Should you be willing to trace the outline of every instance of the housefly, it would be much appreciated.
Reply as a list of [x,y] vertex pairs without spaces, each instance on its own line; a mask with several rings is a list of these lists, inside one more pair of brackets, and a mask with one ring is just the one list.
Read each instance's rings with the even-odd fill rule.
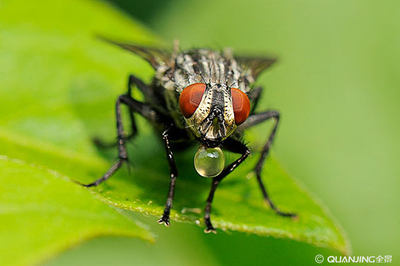
[[[257,163],[253,168],[264,199],[277,214],[283,216],[292,217],[296,214],[281,212],[271,200],[261,177],[261,171],[277,130],[280,115],[278,111],[272,110],[257,112],[255,110],[263,88],[253,86],[258,76],[275,62],[275,58],[236,56],[228,49],[221,51],[206,49],[194,49],[181,51],[176,44],[172,51],[117,42],[107,41],[140,56],[154,68],[155,74],[150,84],[146,84],[133,74],[129,76],[127,92],[118,97],[115,104],[118,154],[119,158],[102,177],[92,183],[83,185],[87,187],[96,186],[108,179],[128,160],[126,142],[137,134],[137,129],[134,114],[139,114],[149,121],[159,134],[164,144],[170,171],[170,182],[164,212],[159,222],[169,226],[170,220],[170,213],[173,203],[175,185],[177,181],[178,171],[174,158],[174,152],[180,147],[188,148],[195,143],[199,143],[199,149],[195,155],[194,166],[198,173],[203,176],[212,178],[211,187],[206,203],[204,219],[206,227],[205,232],[215,232],[210,216],[212,203],[216,189],[222,180],[237,168],[250,155],[250,150],[243,142],[243,134],[246,129],[268,120],[274,120],[274,125],[266,140]],[[124,127],[121,116],[121,105],[125,105],[130,109],[129,114],[131,122],[131,132],[128,136],[124,134]],[[224,157],[221,149],[240,154],[239,158],[226,166]],[[138,88],[144,96],[144,101],[139,101],[131,96],[132,87]],[[96,140],[97,145],[106,146],[103,142]]]

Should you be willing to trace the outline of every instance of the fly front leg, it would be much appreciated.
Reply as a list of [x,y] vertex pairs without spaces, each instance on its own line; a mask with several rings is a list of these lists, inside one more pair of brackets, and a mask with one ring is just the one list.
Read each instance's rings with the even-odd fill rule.
[[247,146],[239,141],[232,139],[227,139],[224,144],[224,148],[232,152],[241,154],[241,157],[236,160],[225,168],[219,175],[213,178],[210,191],[207,200],[205,210],[205,214],[204,218],[206,227],[205,232],[207,233],[211,232],[215,232],[215,229],[212,224],[210,215],[211,213],[212,203],[216,189],[220,183],[226,176],[232,172],[247,158],[250,153],[250,151]]
[[117,100],[115,105],[116,119],[117,134],[118,142],[118,159],[102,177],[91,183],[87,184],[82,184],[83,186],[88,187],[97,186],[108,179],[121,167],[124,162],[128,160],[127,153],[125,145],[124,136],[124,131],[122,119],[121,114],[121,110],[122,96],[119,96]]
[[121,105],[124,104],[128,106],[132,112],[136,112],[152,122],[158,121],[159,117],[156,111],[149,106],[132,98],[128,95],[120,95],[117,100],[115,105],[116,119],[117,135],[118,155],[118,159],[102,177],[91,183],[87,184],[80,184],[86,187],[96,186],[100,184],[110,178],[122,165],[124,163],[128,161],[128,156],[125,144],[126,143],[124,135],[124,128],[122,120],[121,111]]
[[[133,75],[129,75],[127,87],[127,91],[125,95],[128,97],[132,97],[132,87],[135,86],[143,93],[144,93],[151,90],[150,89],[145,83],[135,76]],[[125,142],[133,138],[137,135],[137,128],[135,119],[133,114],[134,110],[133,108],[129,108],[129,116],[131,124],[131,133],[125,136],[123,136],[123,138]],[[110,148],[119,145],[118,142],[113,141],[111,142],[105,142],[100,139],[96,137],[93,140],[93,141],[95,145],[101,148]]]
[[261,155],[254,169],[257,179],[260,188],[264,199],[267,204],[279,215],[289,217],[294,217],[297,215],[293,213],[282,212],[273,202],[270,198],[265,185],[264,184],[261,177],[261,173],[265,160],[269,153],[270,148],[275,136],[278,127],[280,115],[278,111],[271,110],[249,116],[248,118],[240,127],[244,129],[248,128],[268,120],[270,119],[274,119],[274,125],[272,130],[261,152]]
[[171,147],[170,138],[170,130],[168,127],[162,134],[162,138],[164,142],[166,151],[167,158],[170,169],[170,182],[169,189],[165,206],[164,211],[162,217],[157,221],[161,224],[164,223],[167,227],[170,223],[170,211],[172,207],[174,195],[176,180],[178,173],[175,161],[173,152]]
[[254,87],[248,94],[248,95],[250,102],[252,102],[251,110],[250,114],[253,114],[255,110],[258,105],[260,98],[261,100],[261,96],[263,89],[263,87]]

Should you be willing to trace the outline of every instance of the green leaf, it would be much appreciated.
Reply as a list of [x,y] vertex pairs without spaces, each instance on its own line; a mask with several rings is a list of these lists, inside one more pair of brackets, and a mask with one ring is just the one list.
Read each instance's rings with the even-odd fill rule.
[[103,235],[120,235],[138,237],[147,240],[154,239],[146,230],[132,222],[126,217],[120,215],[117,211],[98,200],[96,195],[79,187],[72,183],[59,173],[45,167],[27,163],[23,161],[0,156],[0,243],[0,265],[23,265],[35,263],[42,261],[65,249],[91,238]]
[[[223,182],[217,192],[214,203],[212,216],[215,226],[224,230],[233,230],[261,235],[292,239],[309,243],[317,246],[334,248],[343,253],[349,253],[349,245],[343,232],[324,207],[320,204],[284,171],[274,159],[268,159],[263,174],[273,200],[283,211],[295,211],[300,217],[296,220],[280,217],[264,205],[257,183],[250,174],[251,167],[256,163],[257,155],[253,155],[240,167]],[[99,193],[104,201],[116,207],[133,211],[157,216],[161,215],[168,186],[168,168],[165,162],[162,145],[158,146],[151,134],[142,134],[134,149],[130,149],[130,158],[133,163],[129,174],[124,168],[112,178],[93,190]],[[13,138],[4,133],[0,135],[0,145],[8,150],[8,154],[14,157],[23,157],[22,154],[32,154],[32,160],[58,170],[71,176],[80,176],[79,180],[86,182],[92,181],[99,177],[108,167],[111,162],[107,163],[101,160],[92,160],[80,158],[78,154],[66,154],[55,147],[47,146],[41,143],[33,143],[20,136]],[[196,175],[192,161],[195,150],[191,150],[177,156],[180,175],[177,184],[174,206],[171,217],[174,220],[199,224],[203,227],[201,214],[208,191],[210,182]],[[232,160],[235,155],[226,154]]]
[[[0,11],[0,64],[2,75],[0,95],[2,102],[0,106],[0,154],[48,169],[82,182],[92,181],[100,177],[116,158],[116,150],[105,151],[96,149],[90,139],[96,135],[109,140],[115,139],[114,102],[118,95],[124,92],[128,73],[134,73],[148,82],[152,72],[151,68],[141,59],[95,39],[94,34],[100,34],[119,39],[128,39],[137,43],[155,42],[155,38],[117,12],[101,2],[83,1],[54,2],[50,1],[27,3],[20,1],[3,1]],[[279,217],[262,202],[255,180],[247,180],[248,173],[257,158],[256,153],[242,166],[225,180],[217,191],[213,208],[213,220],[216,226],[224,230],[235,230],[260,235],[287,238],[306,242],[314,245],[333,248],[345,253],[349,253],[349,244],[340,228],[325,209],[281,169],[278,163],[271,158],[267,162],[263,174],[273,200],[283,210],[296,212],[299,216],[298,220]],[[131,170],[123,169],[115,176],[97,188],[92,189],[101,200],[113,206],[131,211],[160,216],[165,202],[169,178],[163,147],[147,123],[139,118],[139,136],[129,147]],[[180,172],[171,219],[203,225],[201,211],[211,182],[197,176],[193,168],[194,148],[177,155],[177,164]],[[32,170],[26,177],[39,174],[35,168],[23,166],[25,173]],[[66,189],[83,190],[74,184],[69,184]],[[77,214],[82,207],[81,203],[74,201],[76,206]],[[238,156],[227,153],[227,159],[231,161]],[[9,164],[4,171],[13,171]],[[16,13],[24,20],[17,19]]]
[[[101,57],[112,48],[92,51],[92,44],[96,43],[95,34],[107,32],[117,34],[131,35],[135,33],[137,41],[148,42],[152,38],[129,20],[104,4],[87,1],[46,1],[31,3],[20,1],[2,1],[0,5],[0,62],[1,126],[12,130],[2,135],[4,141],[0,147],[0,241],[0,265],[28,265],[35,264],[85,240],[102,235],[113,235],[130,236],[153,241],[153,237],[146,229],[139,226],[131,219],[120,214],[120,210],[111,207],[99,200],[99,196],[73,183],[66,177],[66,173],[78,178],[81,173],[77,170],[60,172],[56,170],[79,168],[79,161],[89,172],[100,166],[105,167],[101,160],[87,159],[84,155],[72,156],[77,162],[72,165],[66,160],[60,160],[59,153],[72,155],[67,148],[83,153],[94,153],[85,135],[70,100],[75,95],[70,90],[71,77],[93,76],[93,69],[100,68],[110,76],[121,75],[118,79],[123,83],[123,74],[107,70],[107,65],[115,60],[127,70],[127,65],[120,58],[124,55]],[[32,141],[36,146],[29,150],[11,146],[12,140],[18,132],[22,133],[17,142],[23,146],[28,145],[22,136],[30,136]],[[148,69],[146,63],[137,65],[142,69]],[[48,143],[56,143],[54,150]]]

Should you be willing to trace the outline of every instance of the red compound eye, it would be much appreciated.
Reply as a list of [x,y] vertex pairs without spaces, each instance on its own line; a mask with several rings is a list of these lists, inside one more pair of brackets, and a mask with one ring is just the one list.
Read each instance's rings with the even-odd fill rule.
[[206,88],[206,84],[202,83],[196,83],[190,85],[184,89],[180,95],[179,102],[180,108],[183,115],[187,118],[188,118],[193,115],[200,103]]
[[235,122],[238,126],[239,125],[245,121],[249,115],[250,111],[250,102],[248,97],[245,93],[240,90],[236,88],[232,88],[231,90],[233,109],[234,110]]

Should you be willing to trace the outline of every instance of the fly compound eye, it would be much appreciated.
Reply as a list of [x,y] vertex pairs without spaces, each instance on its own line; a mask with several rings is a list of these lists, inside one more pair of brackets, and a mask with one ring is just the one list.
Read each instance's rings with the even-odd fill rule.
[[234,112],[235,121],[236,125],[239,125],[245,121],[249,115],[250,111],[250,102],[248,96],[242,91],[236,88],[232,88],[231,91],[233,108]]
[[194,83],[183,89],[183,90],[180,95],[179,101],[179,105],[182,113],[184,117],[188,118],[194,114],[200,103],[206,88],[206,84],[202,83]]

